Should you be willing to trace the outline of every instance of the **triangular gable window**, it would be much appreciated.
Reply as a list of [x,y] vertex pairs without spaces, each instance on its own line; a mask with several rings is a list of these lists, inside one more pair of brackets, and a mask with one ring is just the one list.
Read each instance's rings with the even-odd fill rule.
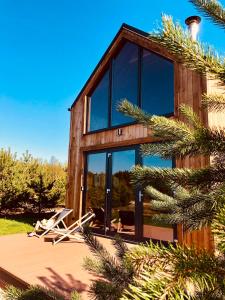
[[123,46],[116,56],[111,59],[108,70],[104,74],[100,81],[89,96],[88,106],[87,131],[92,131],[101,130],[126,124],[133,122],[133,120],[125,116],[117,111],[117,106],[119,102],[125,98],[134,104],[140,107],[151,114],[162,115],[169,115],[173,114],[174,108],[174,70],[173,63],[169,60],[161,56],[130,42],[125,42]]

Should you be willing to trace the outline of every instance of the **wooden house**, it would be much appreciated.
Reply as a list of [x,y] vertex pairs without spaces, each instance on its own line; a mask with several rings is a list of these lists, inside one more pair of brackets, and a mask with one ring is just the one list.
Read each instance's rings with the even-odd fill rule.
[[107,50],[75,100],[71,107],[70,136],[68,168],[68,180],[66,205],[74,210],[72,220],[77,218],[92,207],[96,215],[91,225],[96,234],[112,236],[118,231],[125,240],[139,241],[149,239],[167,241],[178,241],[189,245],[194,244],[200,248],[211,249],[213,244],[209,228],[189,233],[184,231],[180,224],[176,228],[153,223],[151,218],[152,214],[148,199],[142,195],[142,191],[134,191],[129,180],[129,171],[134,164],[163,167],[181,167],[200,168],[209,164],[209,159],[201,158],[187,158],[175,161],[163,160],[158,157],[141,158],[139,148],[140,144],[155,142],[149,130],[136,123],[116,110],[117,102],[125,98],[150,113],[180,119],[178,108],[181,103],[189,104],[206,125],[215,122],[215,115],[212,119],[208,114],[200,109],[201,95],[209,90],[213,91],[213,84],[204,77],[188,69],[178,62],[166,49],[150,40],[147,33],[130,26],[123,24]]

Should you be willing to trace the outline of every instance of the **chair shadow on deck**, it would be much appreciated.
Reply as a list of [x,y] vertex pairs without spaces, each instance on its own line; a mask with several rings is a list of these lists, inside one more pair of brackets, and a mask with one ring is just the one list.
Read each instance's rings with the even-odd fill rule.
[[80,293],[80,292],[87,291],[88,287],[88,285],[79,280],[75,279],[71,274],[66,274],[66,279],[62,277],[59,273],[56,272],[51,268],[50,267],[46,269],[50,272],[50,276],[38,276],[38,278],[42,283],[44,286],[52,290],[56,290],[63,294],[67,295],[71,293],[71,292],[75,290]]

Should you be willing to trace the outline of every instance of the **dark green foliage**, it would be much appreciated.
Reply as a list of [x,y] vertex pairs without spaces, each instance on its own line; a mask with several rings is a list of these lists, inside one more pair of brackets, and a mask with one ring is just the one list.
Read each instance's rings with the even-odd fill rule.
[[38,286],[33,286],[26,290],[21,290],[16,288],[12,286],[10,286],[6,289],[5,296],[6,300],[65,300],[65,298],[61,295],[48,289]]
[[224,95],[212,94],[206,95],[208,94],[203,94],[203,98],[202,103],[203,108],[206,108],[210,111],[220,111],[224,109],[225,107],[225,97]]
[[125,260],[125,255],[128,251],[127,247],[118,236],[113,243],[116,250],[115,255],[113,255],[107,251],[99,241],[90,233],[89,229],[86,228],[84,232],[84,237],[86,242],[93,253],[96,257],[96,259],[85,258],[84,268],[96,274],[101,277],[93,283],[90,288],[90,293],[93,299],[100,300],[115,300],[120,298],[124,289],[128,287],[128,284],[132,282],[133,274],[133,267],[129,262]]
[[115,284],[110,283],[102,280],[103,281],[98,280],[100,281],[95,281],[90,288],[90,294],[92,297],[92,299],[99,300],[113,300],[120,299],[121,295],[121,287],[117,288],[119,287]]
[[122,112],[126,115],[128,116],[132,115],[133,118],[140,123],[147,126],[149,125],[149,122],[151,117],[149,117],[149,114],[148,114],[143,111],[138,107],[133,105],[126,99],[123,100],[123,101],[118,104],[117,109]]
[[10,150],[6,151],[0,148],[0,209],[15,207],[19,207],[18,199],[21,199],[26,186],[26,178],[22,167],[16,160],[16,154],[13,155]]
[[112,242],[116,250],[116,255],[121,261],[122,263],[125,256],[128,251],[128,247],[127,246],[122,240],[120,237],[121,236],[116,236],[118,237],[114,240]]
[[[69,298],[66,298],[62,295],[56,292],[40,286],[32,286],[30,287],[26,290],[22,290],[13,286],[8,286],[5,291],[4,295],[4,299],[7,300],[65,300]],[[70,300],[83,300],[77,291],[73,291],[70,296]]]
[[213,219],[217,206],[216,200],[212,194],[205,194],[198,191],[189,191],[179,186],[175,191],[173,197],[169,197],[149,186],[146,190],[147,194],[151,197],[151,209],[160,212],[159,214],[153,216],[153,219],[164,221],[165,223],[176,224],[183,224],[185,230],[193,230],[201,228],[205,226],[209,226]]
[[20,299],[21,295],[22,297],[22,292],[24,292],[20,289],[16,288],[13,286],[8,286],[5,291],[4,296],[5,299],[8,300],[16,300]]
[[50,207],[55,207],[57,203],[57,199],[49,199],[49,195],[54,185],[54,181],[47,183],[44,182],[44,176],[43,174],[39,174],[35,180],[31,181],[30,185],[29,183],[29,188],[31,188],[33,190],[34,194],[33,201],[38,207],[38,212],[40,215],[42,206],[45,207],[49,206]]
[[71,294],[71,299],[69,300],[82,300],[81,296],[80,295],[77,291],[73,291]]
[[225,206],[222,206],[217,212],[212,223],[212,231],[213,231],[216,244],[217,248],[223,253],[225,253],[225,233],[224,235],[225,229]]
[[219,295],[218,299],[222,299],[225,291],[225,263],[224,258],[216,257],[204,251],[199,251],[197,254],[195,249],[184,248],[179,246],[175,247],[171,245],[168,248],[160,244],[156,245],[150,242],[149,244],[141,245],[127,253],[127,260],[134,266],[136,277],[134,283],[130,285],[128,290],[124,294],[123,299],[180,299],[215,299]]
[[34,158],[27,151],[19,160],[15,154],[12,154],[10,150],[0,149],[0,210],[20,208],[27,209],[34,209],[45,207],[53,207],[57,204],[63,204],[65,195],[66,175],[65,168],[58,163],[52,164],[47,163]]
[[214,166],[210,166],[205,168],[199,169],[193,170],[195,169],[179,168],[170,169],[166,168],[155,168],[143,167],[137,166],[132,169],[132,175],[133,173],[132,180],[133,184],[138,187],[145,187],[147,180],[153,186],[155,181],[157,183],[159,180],[166,181],[161,183],[163,185],[167,184],[168,185],[170,181],[176,182],[177,184],[190,187],[197,186],[202,189],[209,189],[216,184],[223,184],[225,180],[225,169],[218,163]]

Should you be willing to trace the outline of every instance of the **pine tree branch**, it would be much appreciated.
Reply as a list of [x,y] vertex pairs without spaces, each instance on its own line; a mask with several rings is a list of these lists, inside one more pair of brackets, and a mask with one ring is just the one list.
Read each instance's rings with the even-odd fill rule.
[[146,188],[149,185],[169,195],[173,193],[174,178],[179,178],[179,174],[182,174],[184,178],[186,177],[187,179],[187,173],[188,175],[189,171],[188,169],[186,172],[181,169],[172,169],[174,170],[167,168],[162,169],[160,168],[154,168],[142,167],[138,165],[131,170],[131,182],[136,188],[141,190]]
[[217,213],[212,223],[212,231],[214,234],[214,236],[217,248],[218,249],[222,252],[223,255],[225,255],[225,206],[223,206]]
[[[188,125],[183,122],[176,120],[169,119],[165,117],[156,116],[152,116],[144,112],[139,108],[128,101],[124,100],[117,106],[117,110],[132,118],[136,121],[153,130],[157,130],[155,136],[164,138],[172,140],[178,140],[184,136],[191,135],[191,130]],[[197,124],[197,116],[192,116],[191,120]],[[191,113],[189,107],[186,107],[187,113],[186,113],[190,118]],[[181,109],[184,113],[185,109],[185,106],[182,106]]]
[[118,286],[104,281],[95,281],[90,287],[89,294],[90,292],[91,299],[96,300],[117,300],[120,298],[121,294],[121,290],[117,288],[119,287]]
[[131,117],[136,121],[137,121],[141,124],[148,127],[151,123],[151,120],[152,116],[142,110],[138,107],[134,105],[132,105],[127,99],[123,99],[119,104],[118,103],[117,110],[127,116]]
[[168,119],[168,118],[157,116],[149,116],[144,113],[138,108],[127,101],[123,101],[120,105],[120,111],[125,112],[139,122],[142,118],[142,123],[153,131],[153,137],[162,139],[162,143],[152,143],[148,145],[143,145],[142,150],[144,154],[159,155],[165,158],[190,156],[199,155],[213,155],[217,152],[225,152],[225,134],[224,130],[217,128],[210,129],[203,126],[199,118],[192,111],[189,106],[182,105],[180,108],[182,115],[188,120],[189,124],[180,121]]
[[154,136],[157,137],[163,138],[163,139],[172,141],[175,140],[175,141],[179,140],[185,136],[186,137],[191,138],[192,136],[192,131],[190,127],[186,124],[183,122],[176,120],[169,119],[165,117],[157,116],[153,116],[151,119],[151,123],[149,127],[149,128],[153,130]]
[[156,211],[163,212],[163,214],[158,214],[153,216],[153,221],[160,222],[167,224],[184,224],[184,228],[188,230],[193,230],[207,226],[211,224],[213,216],[214,216],[217,204],[215,199],[212,194],[203,194],[197,191],[192,192],[188,193],[185,189],[183,193],[179,192],[178,191],[177,195],[175,191],[173,201],[164,196],[164,200],[155,200],[151,201],[151,208]]
[[191,107],[185,104],[181,104],[179,108],[180,113],[184,116],[187,121],[189,125],[193,126],[194,129],[202,129],[203,127],[203,125],[199,117],[193,110]]
[[114,246],[117,252],[117,255],[116,255],[120,260],[122,264],[124,257],[128,251],[128,247],[127,247],[126,243],[123,242],[122,238],[118,235],[116,235],[115,240],[112,241],[112,243]]
[[131,178],[132,182],[137,188],[141,189],[145,188],[149,185],[157,189],[158,189],[158,186],[161,186],[173,191],[174,187],[174,184],[191,187],[198,186],[199,189],[207,190],[211,188],[217,184],[221,185],[225,180],[225,170],[224,166],[220,167],[221,166],[210,166],[206,168],[199,169],[175,168],[151,168],[147,167],[135,166],[132,170],[131,174]]
[[225,10],[219,2],[215,0],[189,0],[191,3],[195,5],[197,9],[201,12],[208,18],[218,25],[225,29]]
[[98,274],[100,274],[104,272],[103,269],[104,268],[100,261],[92,259],[88,257],[85,257],[84,259],[83,266],[85,269],[91,272]]
[[[112,281],[116,281],[121,280],[120,266],[119,264],[113,256],[105,249],[101,243],[99,243],[97,239],[93,236],[88,228],[84,228],[83,234],[85,241],[88,245],[90,249],[93,253],[96,256],[101,260],[102,270],[102,275],[107,279]],[[93,261],[93,265],[95,264]]]
[[214,296],[219,293],[223,293],[224,289],[224,277],[225,273],[223,268],[224,260],[204,251],[200,251],[196,252],[193,248],[189,249],[185,247],[183,248],[179,246],[175,247],[171,245],[168,247],[156,245],[150,242],[147,246],[139,246],[134,248],[129,254],[127,258],[136,268],[137,272],[135,283],[130,285],[128,290],[126,290],[122,298],[123,299],[150,299],[148,300],[157,299],[193,299],[208,299],[208,294],[210,293],[212,297],[211,299],[216,299]]
[[172,18],[164,15],[162,19],[163,28],[157,33],[148,35],[150,39],[164,46],[171,53],[176,56],[177,59],[187,67],[192,70],[194,70],[202,74],[211,74],[212,77],[216,78],[225,83],[225,67],[224,58],[220,57],[212,48],[204,46],[200,42],[192,40],[189,32],[184,31],[181,26],[177,23],[173,23]]
[[152,200],[156,200],[161,202],[174,203],[174,198],[170,196],[168,196],[168,195],[161,192],[151,186],[147,186],[146,190],[145,188],[145,192]]
[[164,169],[158,168],[152,168],[146,167],[136,166],[132,169],[131,174],[131,181],[138,189],[142,189],[147,187],[149,185],[155,187],[158,183],[171,182],[175,182],[178,178],[181,182],[182,178],[183,180],[188,178],[193,171],[189,169],[178,169],[180,168],[175,169],[163,168]]
[[[204,127],[194,130],[186,135],[185,136],[185,132],[180,140],[168,141],[170,132],[167,137],[166,126],[171,130],[173,126],[170,126],[168,121],[165,127],[161,126],[156,127],[152,126],[154,136],[163,138],[165,139],[160,142],[142,145],[141,148],[143,155],[159,155],[166,159],[169,158],[178,157],[182,158],[186,156],[196,156],[201,155],[205,156],[214,155],[219,152],[222,154],[225,150],[225,131],[221,128],[204,128]],[[179,135],[174,131],[174,136]],[[154,120],[158,117],[155,117],[154,119]]]
[[202,106],[210,111],[220,111],[225,109],[225,97],[224,95],[216,94],[212,94],[206,95],[208,94],[203,94]]
[[[121,294],[124,288],[128,287],[128,284],[132,282],[133,274],[133,267],[127,263],[124,259],[125,255],[128,251],[127,246],[118,238],[116,242],[114,242],[117,252],[116,251],[117,256],[111,255],[101,243],[93,236],[88,228],[85,228],[83,234],[85,241],[88,245],[90,249],[97,258],[99,260],[86,259],[84,265],[89,271],[94,272],[99,276],[100,274],[101,278],[95,281],[90,290],[90,293],[96,296],[96,299],[108,299],[117,300]],[[106,288],[102,292],[101,288]]]

